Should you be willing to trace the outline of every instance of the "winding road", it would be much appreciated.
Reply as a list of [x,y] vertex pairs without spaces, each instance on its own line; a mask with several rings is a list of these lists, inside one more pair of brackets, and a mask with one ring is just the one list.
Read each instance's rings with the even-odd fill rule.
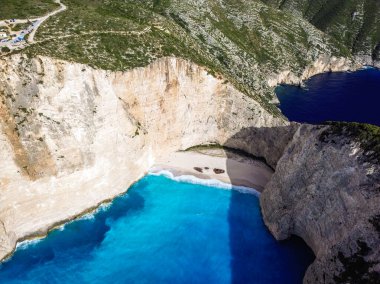
[[[8,47],[11,51],[17,49],[22,49],[30,45],[44,42],[52,40],[81,36],[85,35],[100,34],[111,34],[130,35],[134,35],[138,36],[151,31],[151,27],[146,27],[145,29],[138,31],[116,31],[112,30],[104,31],[92,31],[82,32],[79,36],[78,34],[72,35],[74,34],[65,35],[37,40],[34,39],[37,31],[41,24],[51,17],[57,14],[66,10],[67,6],[63,4],[60,0],[55,0],[55,4],[56,3],[60,4],[60,8],[49,13],[42,17],[35,18],[31,19],[15,19],[11,21],[7,20],[0,21],[0,27],[5,26],[9,28],[9,24],[20,24],[31,23],[27,29],[20,31],[12,31],[13,38],[4,42],[0,42],[0,48],[4,47]],[[27,35],[29,35],[27,41],[23,39],[19,40],[17,39],[21,36],[22,38]]]
[[50,17],[62,12],[68,8],[64,5],[64,4],[59,1],[61,0],[58,0],[54,1],[60,5],[60,8],[50,13],[43,17],[36,19],[37,21],[38,22],[34,24],[34,28],[30,34],[29,35],[28,41],[31,43],[33,43],[35,34],[40,25]]
[[[25,30],[18,32],[13,32],[16,36],[9,40],[5,42],[0,42],[0,47],[7,47],[11,50],[25,48],[28,43],[31,44],[35,42],[34,39],[36,32],[43,22],[44,22],[49,18],[67,9],[67,7],[59,0],[53,1],[61,6],[58,9],[51,12],[42,17],[31,19],[18,19],[12,20],[11,24],[22,24],[30,22],[34,23]],[[29,35],[27,44],[25,41],[17,41],[17,38],[21,35]],[[10,20],[4,20],[0,22],[0,26],[8,26]]]

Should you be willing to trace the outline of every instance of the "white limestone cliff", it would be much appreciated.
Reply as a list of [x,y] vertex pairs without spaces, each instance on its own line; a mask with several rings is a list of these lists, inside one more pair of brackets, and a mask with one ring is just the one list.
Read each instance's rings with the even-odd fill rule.
[[280,84],[298,85],[302,85],[303,82],[312,77],[318,74],[329,72],[339,72],[354,71],[363,67],[366,64],[360,60],[354,60],[347,58],[342,57],[338,58],[333,56],[326,55],[322,55],[312,64],[308,66],[302,71],[300,75],[296,74],[290,70],[281,70],[278,74],[274,74],[268,78],[267,84],[271,87],[275,87]]
[[[93,69],[87,66],[43,57],[29,59],[21,54],[0,60],[0,260],[12,253],[18,241],[46,234],[48,230],[95,208],[100,204],[126,191],[131,184],[143,176],[155,161],[175,151],[202,144],[215,143],[240,150],[264,158],[276,171],[261,197],[261,205],[265,223],[277,239],[284,239],[294,234],[303,238],[316,254],[316,260],[305,275],[304,283],[329,283],[356,277],[361,280],[376,276],[379,271],[378,235],[379,211],[379,166],[364,161],[361,147],[348,137],[333,137],[327,143],[320,139],[321,133],[328,127],[290,124],[281,117],[274,117],[251,98],[241,93],[222,78],[215,78],[204,69],[188,61],[176,58],[162,58],[147,66],[126,72],[112,72]],[[300,82],[317,73],[353,69],[357,67],[342,59],[322,59],[305,70],[302,77],[293,80],[290,72],[269,84]],[[351,275],[353,261],[365,265],[366,271]]]
[[21,54],[0,60],[0,154],[0,260],[12,253],[17,241],[45,234],[51,228],[73,218],[126,191],[132,183],[143,176],[158,157],[180,149],[185,149],[191,146],[213,142],[221,144],[243,128],[281,126],[287,124],[283,118],[275,118],[264,110],[257,102],[241,93],[223,79],[217,79],[207,73],[205,69],[182,59],[162,58],[146,67],[124,72],[115,73],[93,69],[83,65],[60,61],[44,57],[29,59]]

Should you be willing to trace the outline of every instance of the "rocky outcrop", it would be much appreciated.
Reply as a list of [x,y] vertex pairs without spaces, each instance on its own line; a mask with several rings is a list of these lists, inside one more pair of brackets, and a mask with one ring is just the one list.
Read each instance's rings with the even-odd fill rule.
[[287,124],[284,119],[274,117],[263,109],[257,102],[238,91],[224,79],[217,79],[206,72],[203,68],[184,60],[173,58],[163,58],[143,68],[139,68],[126,72],[111,72],[93,69],[84,65],[60,61],[45,57],[29,59],[22,55],[15,55],[0,61],[0,157],[0,259],[11,253],[18,241],[38,235],[44,235],[52,227],[71,219],[124,192],[133,182],[142,177],[158,158],[171,152],[197,145],[211,143],[224,144],[229,137],[246,127],[279,127]]
[[[154,162],[172,152],[198,145],[214,143],[243,151],[265,159],[276,171],[261,197],[261,204],[265,222],[276,239],[284,239],[293,234],[302,237],[315,252],[316,260],[306,273],[305,283],[359,282],[378,278],[380,271],[380,190],[379,164],[367,158],[373,154],[356,140],[344,135],[327,132],[330,126],[315,126],[290,124],[281,117],[275,117],[260,106],[256,101],[240,92],[222,78],[215,78],[204,69],[188,61],[171,57],[159,59],[146,67],[124,72],[96,70],[84,65],[40,57],[29,59],[21,54],[0,61],[0,260],[13,252],[17,241],[46,234],[49,229],[97,207],[101,203],[121,194],[135,181],[144,175]],[[305,71],[302,80],[324,70],[342,70],[350,65],[347,60],[323,58]],[[272,84],[293,81],[285,75]]]
[[374,155],[373,148],[364,149],[361,142],[344,134],[330,131],[330,126],[317,126],[303,125],[298,130],[284,152],[276,167],[276,171],[261,197],[261,204],[264,220],[269,229],[278,240],[282,240],[294,235],[301,236],[313,250],[316,256],[316,260],[308,269],[304,279],[304,283],[378,283],[380,276],[380,169],[378,161],[368,158]]
[[306,67],[300,75],[296,74],[290,70],[286,70],[282,71],[277,74],[270,76],[267,82],[270,87],[275,87],[280,84],[301,85],[305,81],[310,78],[318,74],[329,72],[337,72],[354,71],[363,67],[367,63],[358,59],[354,60],[342,57],[338,58],[333,56],[323,55],[318,58],[314,63]]
[[266,163],[274,169],[282,156],[285,149],[292,139],[299,126],[297,123],[292,123],[285,126],[263,127],[259,128],[255,127],[245,128],[240,131],[228,139],[223,146],[234,149],[239,149],[258,158],[264,158]]

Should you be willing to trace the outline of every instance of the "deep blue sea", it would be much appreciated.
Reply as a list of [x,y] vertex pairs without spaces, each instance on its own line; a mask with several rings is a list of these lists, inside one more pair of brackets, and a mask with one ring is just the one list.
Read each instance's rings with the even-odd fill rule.
[[380,113],[379,109],[380,103],[380,70],[372,68],[368,68],[355,72],[327,73],[314,76],[306,82],[306,87],[302,88],[294,86],[280,86],[276,88],[276,93],[280,101],[280,108],[285,116],[292,121],[312,123],[321,123],[327,121],[344,121],[368,123],[380,126]]
[[301,283],[306,268],[313,260],[313,254],[305,244],[298,239],[277,243],[265,227],[260,213],[258,197],[255,195],[203,185],[180,182],[161,176],[149,175],[138,182],[124,195],[116,199],[109,207],[100,210],[94,215],[69,223],[62,229],[53,230],[45,239],[20,246],[12,258],[0,266],[0,283],[170,283],[246,283],[266,284],[275,283]]

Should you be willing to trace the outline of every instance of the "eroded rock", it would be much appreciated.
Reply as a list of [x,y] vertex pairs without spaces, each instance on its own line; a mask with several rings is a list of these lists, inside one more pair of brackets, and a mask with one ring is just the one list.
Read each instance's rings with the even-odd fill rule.
[[223,78],[215,78],[203,68],[185,60],[174,58],[162,58],[143,68],[137,68],[127,72],[113,72],[98,70],[79,64],[66,62],[44,57],[29,59],[22,55],[16,55],[0,60],[0,197],[0,217],[4,230],[0,230],[1,245],[0,250],[0,259],[9,254],[17,241],[36,234],[43,235],[54,225],[72,218],[125,191],[135,181],[143,176],[154,163],[156,159],[172,152],[196,145],[215,143],[222,144],[235,133],[246,127],[274,127],[288,124],[282,117],[277,118],[263,109],[257,102],[237,90]]
[[317,126],[303,125],[296,133],[277,164],[276,171],[261,197],[261,204],[264,220],[269,229],[278,240],[282,240],[294,235],[301,236],[313,250],[316,256],[316,260],[309,268],[304,279],[304,283],[376,283],[380,278],[380,243],[378,217],[380,212],[380,164],[369,161],[358,141],[350,137],[334,134],[326,140],[324,134],[329,126]]

